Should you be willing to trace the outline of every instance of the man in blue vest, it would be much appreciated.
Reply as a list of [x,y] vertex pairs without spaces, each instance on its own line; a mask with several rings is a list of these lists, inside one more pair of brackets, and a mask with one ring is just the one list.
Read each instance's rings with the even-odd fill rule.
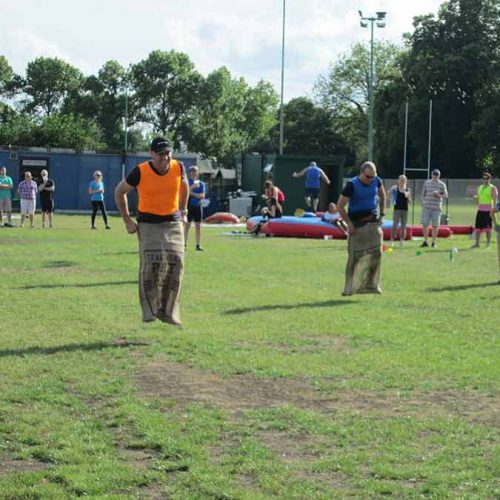
[[322,178],[329,186],[330,181],[322,169],[317,166],[316,162],[312,161],[306,168],[299,172],[293,172],[292,177],[296,178],[306,176],[305,187],[305,194],[306,208],[315,212],[317,211],[319,199],[321,183]]
[[375,164],[371,162],[366,162],[361,166],[360,174],[347,182],[339,198],[337,207],[342,217],[348,226],[348,260],[346,268],[346,279],[343,295],[351,295],[355,293],[382,293],[380,286],[380,281],[382,246],[382,233],[381,226],[383,222],[386,195],[382,181],[378,176]]

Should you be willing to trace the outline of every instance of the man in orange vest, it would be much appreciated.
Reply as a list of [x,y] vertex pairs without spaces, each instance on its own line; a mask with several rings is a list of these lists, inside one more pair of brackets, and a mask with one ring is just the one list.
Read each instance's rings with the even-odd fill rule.
[[[182,163],[172,158],[172,148],[168,140],[163,137],[156,137],[151,144],[151,159],[136,166],[117,186],[115,192],[115,200],[128,234],[138,233],[140,257],[139,292],[143,322],[149,322],[157,319],[166,323],[181,326],[180,311],[180,301],[184,264],[184,225],[187,221],[187,207],[189,192],[188,180]],[[137,223],[132,220],[128,206],[127,196],[135,188],[139,197]]]

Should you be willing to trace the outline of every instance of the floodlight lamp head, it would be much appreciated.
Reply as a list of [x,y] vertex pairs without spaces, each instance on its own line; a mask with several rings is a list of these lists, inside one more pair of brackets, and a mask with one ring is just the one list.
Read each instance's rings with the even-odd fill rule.
[[378,11],[380,12],[376,12],[377,18],[380,20],[382,20],[386,18],[386,14],[388,14],[384,11]]
[[368,26],[368,22],[361,20],[360,22],[360,26],[363,28],[367,28]]
[[385,21],[377,21],[377,23],[376,24],[378,28],[384,28],[386,25]]
[[359,10],[358,11],[360,18],[364,17],[363,16],[362,12],[363,11]]

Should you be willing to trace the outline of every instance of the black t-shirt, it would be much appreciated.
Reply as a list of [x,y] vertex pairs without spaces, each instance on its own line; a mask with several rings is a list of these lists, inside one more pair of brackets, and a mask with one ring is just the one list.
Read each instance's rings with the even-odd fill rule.
[[[398,189],[400,188],[396,188],[396,198],[394,206],[394,209],[399,210],[403,210],[407,211],[408,209],[408,198],[406,197],[404,191],[403,193]],[[407,188],[405,192],[408,192]]]
[[[52,179],[48,179],[45,183],[44,190],[43,188],[40,192],[40,197],[41,203],[47,203],[53,200],[53,192],[51,189],[50,191],[46,190],[46,188],[50,188],[54,186],[54,183]],[[38,186],[41,186],[43,184],[43,180],[38,183]]]
[[[157,223],[182,220],[180,214],[178,211],[172,214],[164,216],[140,211],[138,209],[137,216],[137,222],[153,223]],[[137,187],[140,182],[141,173],[140,171],[139,164],[130,171],[125,180],[130,186]],[[166,175],[168,171],[162,174],[156,169],[150,160],[148,163],[154,173],[159,176]],[[185,174],[185,169],[182,162],[178,162],[181,169],[181,177],[184,178]]]

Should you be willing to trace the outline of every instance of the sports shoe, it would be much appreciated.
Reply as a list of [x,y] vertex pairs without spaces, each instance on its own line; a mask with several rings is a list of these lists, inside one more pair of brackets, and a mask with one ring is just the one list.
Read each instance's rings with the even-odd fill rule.
[[485,247],[486,249],[490,249],[490,245],[488,242]]
[[97,230],[97,227],[95,226],[91,226],[91,230]]
[[197,245],[196,247],[196,251],[204,251],[204,250],[201,246]]
[[110,226],[106,225],[105,228],[106,230],[110,230],[112,228]]
[[432,242],[431,247],[433,248],[437,248],[437,244],[434,242]]
[[424,241],[420,246],[421,248],[425,247],[428,247],[429,245],[427,241]]
[[470,248],[472,249],[477,248],[481,247],[480,246],[478,243],[474,243]]

